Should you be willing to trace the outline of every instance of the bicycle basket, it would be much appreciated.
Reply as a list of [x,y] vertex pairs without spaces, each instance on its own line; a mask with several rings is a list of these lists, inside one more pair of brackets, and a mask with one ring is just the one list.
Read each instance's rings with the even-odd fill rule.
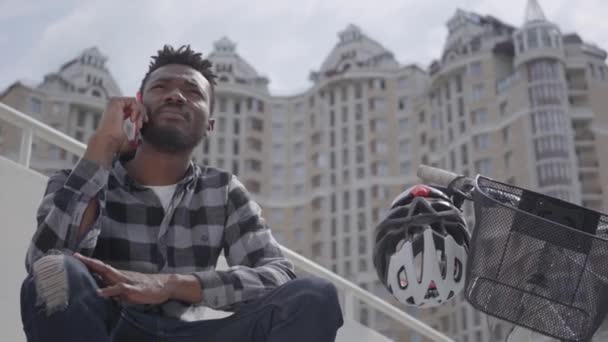
[[602,322],[608,309],[608,216],[558,199],[478,176],[475,181],[474,202],[476,222],[472,237],[465,286],[465,298],[477,309],[490,315],[548,336],[567,341],[589,341]]

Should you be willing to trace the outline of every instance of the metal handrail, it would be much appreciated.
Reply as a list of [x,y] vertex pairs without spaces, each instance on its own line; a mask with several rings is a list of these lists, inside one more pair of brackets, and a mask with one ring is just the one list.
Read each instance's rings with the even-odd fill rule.
[[[454,342],[450,338],[426,325],[426,324],[346,279],[332,272],[318,264],[281,245],[282,251],[291,262],[298,268],[308,273],[325,279],[331,282],[340,290],[344,292],[345,300],[344,309],[346,318],[354,319],[355,299],[357,299],[373,308],[394,319],[403,325],[434,341],[447,342]],[[31,157],[31,147],[33,136],[40,138],[78,156],[82,156],[86,149],[86,145],[79,141],[0,102],[0,118],[18,127],[23,130],[19,162],[29,169]]]

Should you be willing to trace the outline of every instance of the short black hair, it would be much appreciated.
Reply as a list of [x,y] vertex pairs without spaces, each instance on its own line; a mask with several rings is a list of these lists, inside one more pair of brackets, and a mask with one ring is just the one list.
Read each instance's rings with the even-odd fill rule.
[[161,67],[170,64],[179,64],[188,66],[198,71],[206,78],[210,85],[211,92],[210,97],[210,114],[213,113],[214,103],[214,87],[215,89],[217,75],[214,74],[211,61],[202,57],[202,54],[191,49],[190,45],[182,45],[177,50],[171,45],[165,44],[162,49],[158,51],[156,56],[151,56],[152,60],[150,63],[149,68],[141,83],[139,92],[143,95],[144,86],[151,73]]

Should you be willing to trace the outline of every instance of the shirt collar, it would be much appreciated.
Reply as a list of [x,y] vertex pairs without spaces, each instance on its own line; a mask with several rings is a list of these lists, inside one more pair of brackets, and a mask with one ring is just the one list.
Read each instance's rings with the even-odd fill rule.
[[[125,186],[138,188],[143,190],[145,187],[138,183],[131,177],[129,176],[124,164],[133,158],[135,154],[133,152],[116,156],[113,160],[112,173],[121,185]],[[177,183],[178,187],[182,185],[192,185],[196,179],[200,177],[201,171],[200,167],[191,160],[190,161],[184,178],[183,178]]]

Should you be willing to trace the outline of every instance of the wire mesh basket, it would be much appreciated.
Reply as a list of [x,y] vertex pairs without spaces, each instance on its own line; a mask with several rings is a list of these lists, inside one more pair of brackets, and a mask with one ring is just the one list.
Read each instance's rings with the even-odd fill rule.
[[472,237],[470,254],[468,260],[465,293],[466,298],[475,308],[488,314],[551,337],[566,341],[589,341],[602,322],[608,310],[608,216],[558,199],[478,176],[475,182],[474,201],[476,222]]

